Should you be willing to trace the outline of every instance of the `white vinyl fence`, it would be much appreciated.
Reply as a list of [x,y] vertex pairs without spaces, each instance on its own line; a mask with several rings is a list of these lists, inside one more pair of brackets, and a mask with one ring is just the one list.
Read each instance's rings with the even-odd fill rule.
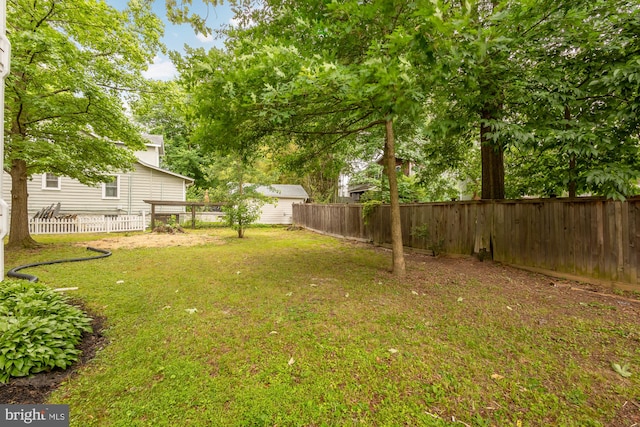
[[29,221],[29,232],[34,235],[39,234],[54,234],[115,232],[136,231],[144,231],[147,225],[147,217],[143,211],[142,215],[132,215],[110,216],[101,215],[97,216],[78,216],[71,218],[31,219]]

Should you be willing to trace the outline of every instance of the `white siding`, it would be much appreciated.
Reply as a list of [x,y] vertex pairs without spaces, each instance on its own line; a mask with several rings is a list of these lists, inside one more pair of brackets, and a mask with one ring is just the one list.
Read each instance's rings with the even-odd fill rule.
[[[32,215],[44,207],[61,202],[61,213],[76,214],[92,214],[107,215],[140,214],[143,210],[150,213],[150,206],[142,200],[161,200],[184,201],[186,197],[186,185],[184,179],[152,169],[136,162],[134,171],[119,174],[120,184],[120,193],[118,199],[103,199],[102,184],[93,187],[89,187],[69,178],[61,177],[61,190],[42,189],[42,174],[34,175],[28,183],[29,205],[29,214]],[[3,180],[2,197],[10,204],[11,176],[4,172]],[[165,211],[178,212],[183,208],[164,209]]]
[[279,198],[276,204],[266,204],[261,207],[261,216],[257,222],[263,224],[292,224],[292,205],[295,203],[303,203],[304,199]]
[[[137,172],[135,176],[135,181],[132,187],[133,200],[139,200],[141,204],[139,209],[144,209],[150,213],[150,206],[141,200],[155,200],[182,201],[186,201],[186,186],[184,180],[178,177],[163,173],[153,169],[137,164]],[[174,207],[158,206],[155,211],[159,213],[165,212],[170,213],[177,213],[186,211],[184,207]]]
[[134,153],[136,157],[145,163],[149,164],[156,167],[159,167],[159,158],[160,160],[159,151],[159,147],[152,145],[147,145],[146,150],[144,151],[137,151]]

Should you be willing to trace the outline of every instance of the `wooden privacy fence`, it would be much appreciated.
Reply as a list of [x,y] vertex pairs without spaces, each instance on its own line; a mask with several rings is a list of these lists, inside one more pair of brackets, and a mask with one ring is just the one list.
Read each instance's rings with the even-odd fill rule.
[[[606,200],[599,198],[506,200],[502,201],[472,201],[400,205],[404,246],[428,250],[436,247],[443,252],[453,254],[470,254],[484,252],[495,261],[541,270],[553,271],[573,276],[586,277],[614,283],[621,287],[640,290],[640,197],[635,197],[623,202]],[[382,244],[391,244],[389,205],[380,205],[364,220],[362,214],[362,205],[354,204],[335,205],[296,204],[293,210],[294,223],[323,233]]]
[[93,216],[79,216],[72,218],[29,219],[29,232],[32,234],[57,234],[80,233],[120,232],[129,231],[144,231],[147,225],[147,217],[144,213],[141,215],[124,215],[112,217],[103,215]]

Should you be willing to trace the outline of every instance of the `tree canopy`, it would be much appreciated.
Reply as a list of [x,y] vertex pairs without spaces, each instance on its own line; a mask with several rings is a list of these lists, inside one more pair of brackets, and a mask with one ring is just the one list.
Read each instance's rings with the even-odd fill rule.
[[[36,2],[17,0],[7,4],[7,33],[12,45],[11,72],[6,81],[5,110],[5,168],[12,177],[12,209],[9,247],[33,244],[28,228],[26,180],[35,173],[49,173],[73,178],[89,185],[104,181],[109,173],[130,168],[134,159],[131,149],[143,146],[140,132],[125,114],[124,101],[146,86],[142,73],[162,46],[159,39],[163,31],[161,21],[151,11],[147,2],[131,2],[126,10],[121,12],[98,0],[48,0]],[[126,145],[121,147],[114,142],[121,142]]]
[[[364,153],[383,152],[393,213],[399,200],[394,163],[396,143],[409,148],[426,167],[416,181],[433,184],[455,176],[475,191],[479,184],[482,198],[496,199],[532,195],[592,194],[620,198],[634,193],[640,178],[638,120],[640,73],[640,5],[630,0],[561,1],[481,0],[462,2],[414,0],[321,1],[300,0],[233,3],[242,26],[228,29],[226,50],[190,51],[184,61],[181,79],[185,81],[195,123],[192,139],[204,148],[223,154],[235,153],[248,162],[268,156],[293,169],[307,165],[333,174]],[[401,252],[400,230],[394,225],[394,252]],[[441,197],[450,196],[450,190],[440,192]],[[391,224],[399,224],[396,213]]]

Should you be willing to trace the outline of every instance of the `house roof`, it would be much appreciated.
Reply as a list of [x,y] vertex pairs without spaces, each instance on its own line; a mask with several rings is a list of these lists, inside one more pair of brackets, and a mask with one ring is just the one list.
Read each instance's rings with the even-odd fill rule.
[[150,146],[154,146],[159,148],[159,153],[160,155],[164,155],[164,139],[163,135],[151,134],[142,133],[142,137],[148,141],[150,141],[145,145]]
[[194,179],[189,177],[178,174],[149,164],[140,160],[137,160],[136,163],[141,164],[141,165],[156,171],[163,173],[183,179],[192,183],[194,182]]
[[[160,155],[165,155],[164,148],[164,139],[163,135],[151,134],[141,133],[142,138],[146,141],[144,143],[146,147],[157,147]],[[118,145],[126,145],[120,141],[116,141],[115,144]]]
[[260,186],[256,187],[256,191],[265,196],[270,197],[283,198],[308,199],[309,197],[307,193],[301,185],[277,184],[273,184],[269,186]]
[[367,191],[372,190],[376,188],[376,186],[372,184],[359,184],[357,185],[349,186],[348,190],[350,194],[351,193],[363,193]]

